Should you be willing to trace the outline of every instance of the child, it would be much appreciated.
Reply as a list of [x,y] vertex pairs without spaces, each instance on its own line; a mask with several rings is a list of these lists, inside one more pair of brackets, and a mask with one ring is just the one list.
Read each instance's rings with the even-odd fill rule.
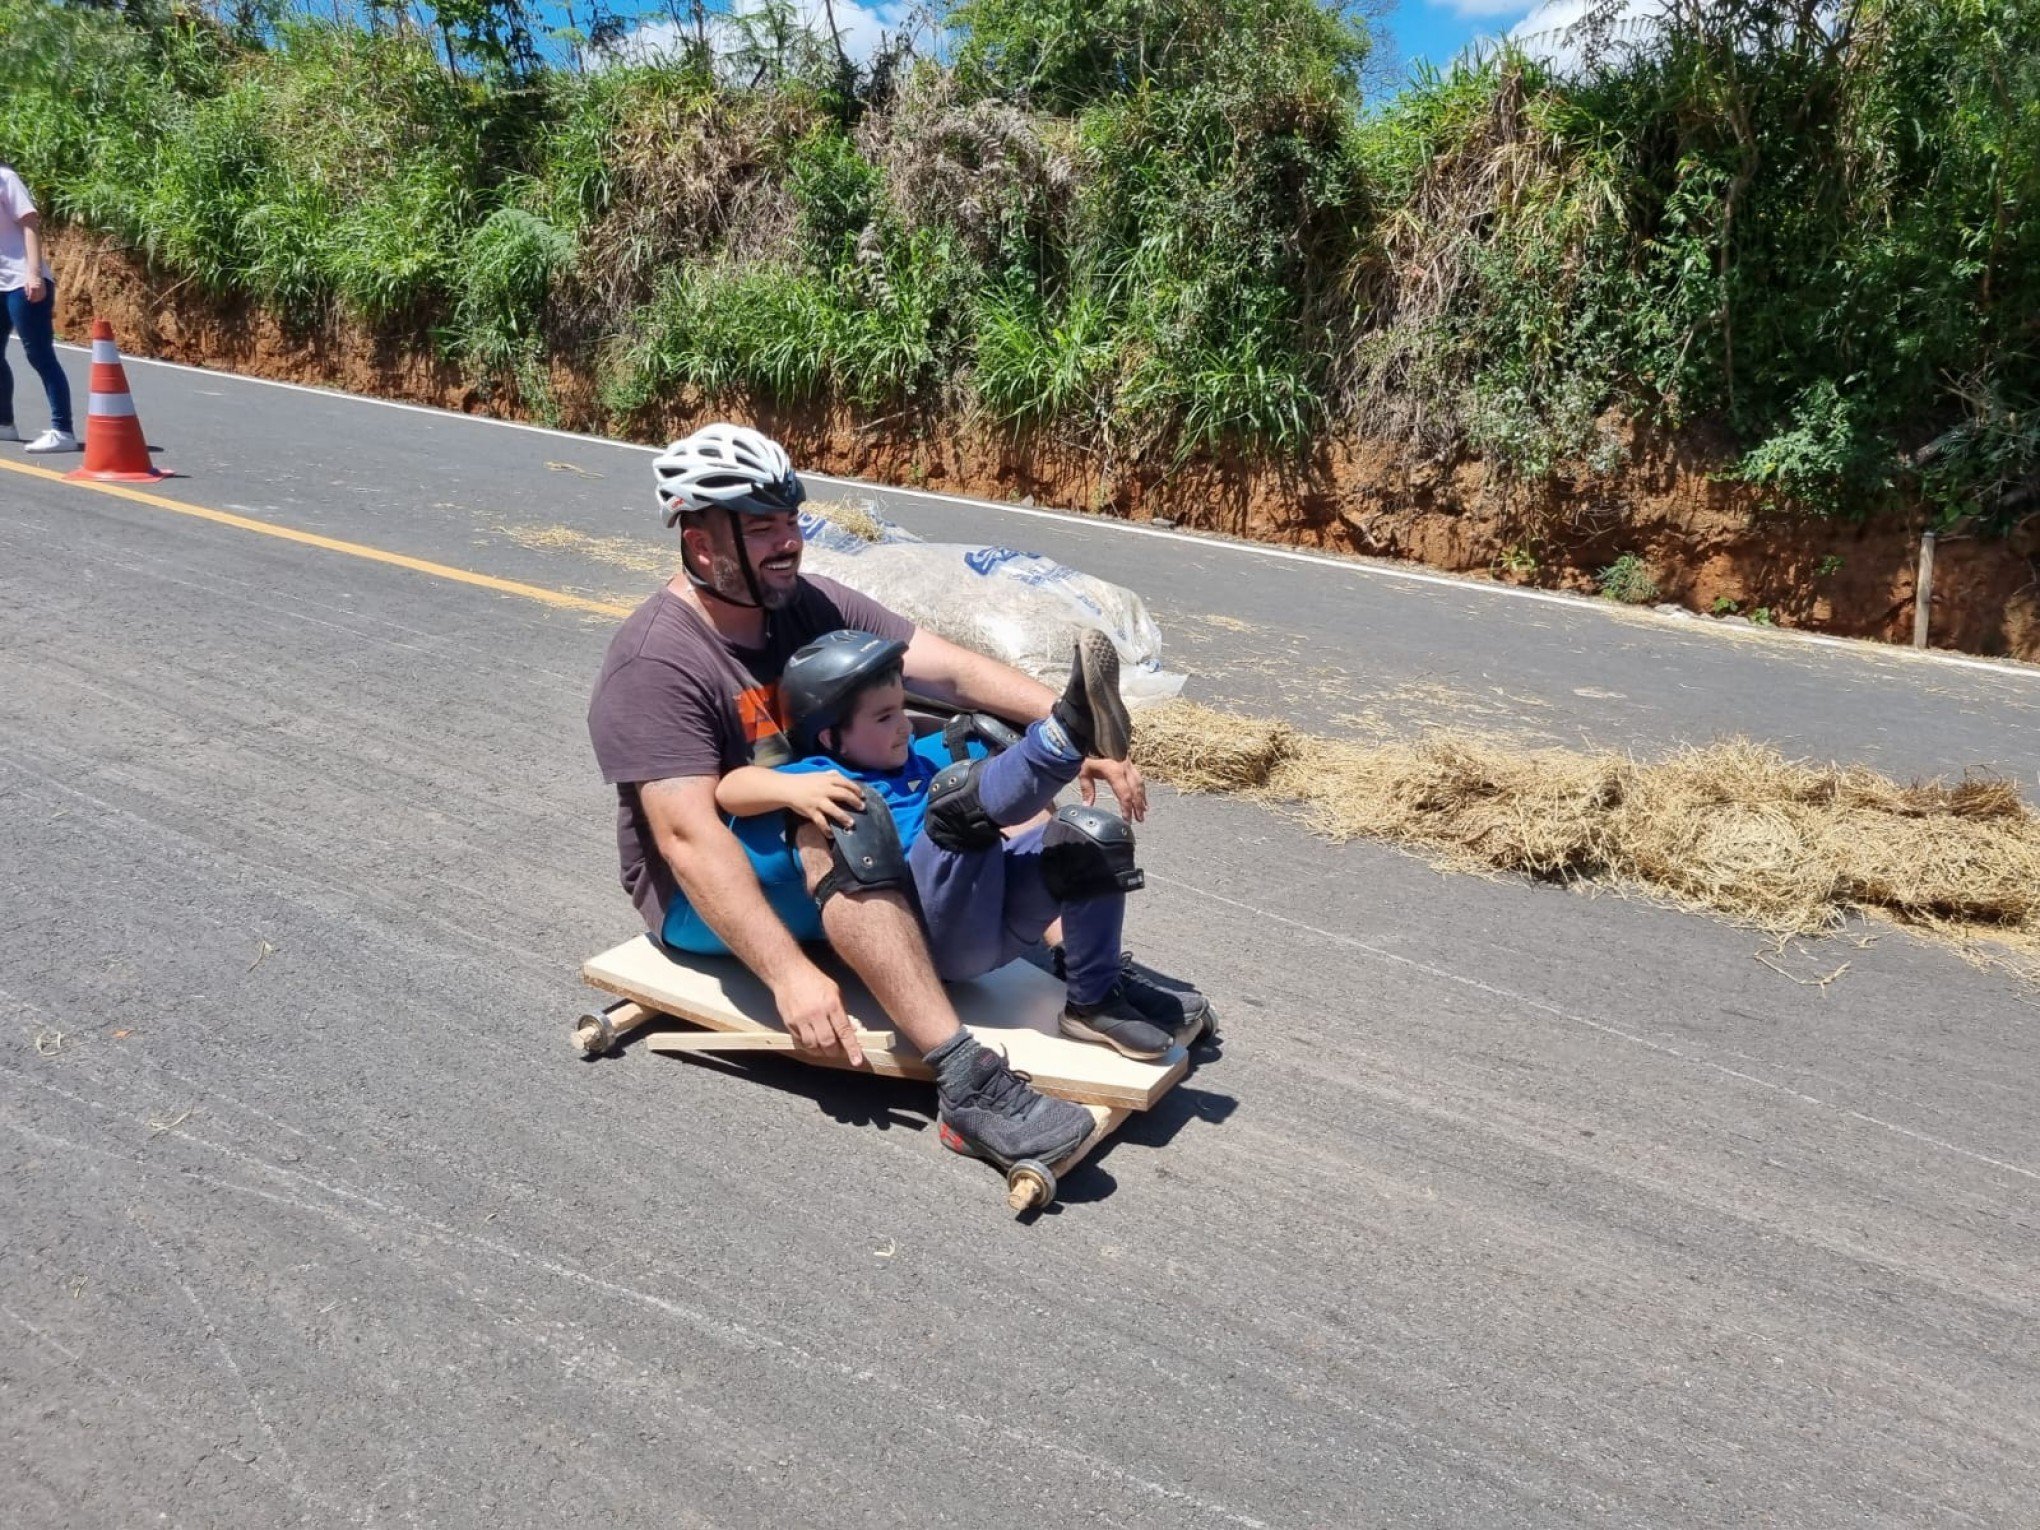
[[1059,1026],[1071,1037],[1105,1043],[1134,1058],[1156,1059],[1203,1028],[1202,996],[1148,985],[1120,965],[1125,892],[1141,885],[1130,828],[1118,816],[1094,807],[1067,807],[1048,822],[1008,836],[1001,831],[1035,819],[1077,775],[1087,755],[1125,759],[1131,728],[1118,693],[1118,659],[1109,637],[1092,631],[1080,644],[1070,683],[1050,714],[997,754],[962,753],[957,731],[915,742],[901,675],[902,644],[845,629],[808,644],[789,660],[781,679],[781,702],[799,762],[778,768],[742,767],[721,778],[715,795],[719,808],[741,819],[786,810],[829,832],[850,827],[869,790],[889,809],[909,864],[937,970],[946,981],[982,976],[1029,948],[1060,917],[1068,998]]

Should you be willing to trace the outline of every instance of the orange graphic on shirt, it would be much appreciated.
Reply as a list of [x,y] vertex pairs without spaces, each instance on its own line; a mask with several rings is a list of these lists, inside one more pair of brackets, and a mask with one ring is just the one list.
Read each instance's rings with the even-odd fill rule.
[[735,706],[747,742],[755,745],[782,732],[783,726],[779,713],[779,685],[775,682],[751,687],[738,693],[735,698]]

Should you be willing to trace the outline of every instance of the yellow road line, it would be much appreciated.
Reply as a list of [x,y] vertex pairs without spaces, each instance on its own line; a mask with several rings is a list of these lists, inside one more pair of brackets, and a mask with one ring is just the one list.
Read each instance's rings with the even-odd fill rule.
[[361,544],[324,536],[173,499],[123,484],[71,479],[51,469],[0,459],[0,468],[76,488],[92,490],[154,508],[276,538],[414,571],[459,583],[531,599],[558,608],[619,617],[630,615],[633,607],[589,599],[559,591],[470,571]]

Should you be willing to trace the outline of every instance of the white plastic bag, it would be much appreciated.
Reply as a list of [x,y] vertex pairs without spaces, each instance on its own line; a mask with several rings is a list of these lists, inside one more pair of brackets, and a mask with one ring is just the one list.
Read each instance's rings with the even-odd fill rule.
[[1122,695],[1130,707],[1170,699],[1182,690],[1186,677],[1161,667],[1162,635],[1139,595],[1036,554],[1002,548],[922,541],[863,504],[844,512],[802,513],[806,570],[840,581],[943,637],[1000,660],[1060,690],[1067,678],[1073,645],[1081,631],[1100,630],[1112,638],[1122,663]]

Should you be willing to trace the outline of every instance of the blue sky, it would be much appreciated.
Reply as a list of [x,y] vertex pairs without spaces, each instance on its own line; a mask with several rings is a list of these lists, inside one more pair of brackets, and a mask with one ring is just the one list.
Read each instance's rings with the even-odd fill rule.
[[1450,62],[1466,44],[1481,36],[1501,36],[1536,7],[1514,0],[1401,0],[1387,19],[1387,29],[1395,39],[1402,60],[1410,64],[1422,59],[1440,67]]

